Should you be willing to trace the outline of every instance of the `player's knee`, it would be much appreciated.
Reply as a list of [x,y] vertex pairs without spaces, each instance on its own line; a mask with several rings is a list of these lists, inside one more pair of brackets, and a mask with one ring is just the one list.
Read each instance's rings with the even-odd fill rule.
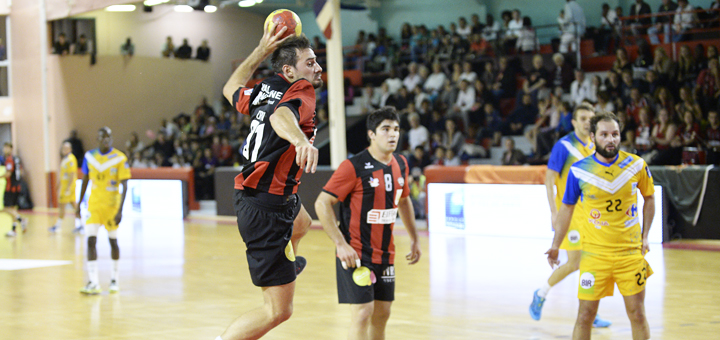
[[372,303],[361,306],[357,309],[354,316],[355,322],[364,325],[369,323],[375,316],[376,311]]
[[592,324],[595,318],[597,311],[597,310],[589,308],[585,309],[581,308],[578,313],[578,322],[582,324]]
[[384,323],[388,321],[390,316],[390,311],[389,309],[375,308],[374,312],[373,313],[373,321],[377,323],[377,322]]
[[272,306],[270,309],[270,320],[273,325],[278,325],[288,320],[292,315],[293,311],[293,307],[292,303],[280,306]]
[[644,323],[646,318],[644,308],[640,307],[631,307],[627,308],[627,313],[629,318],[631,322],[636,323]]
[[89,236],[87,239],[87,243],[88,247],[93,248],[95,248],[97,240],[97,237],[95,236]]

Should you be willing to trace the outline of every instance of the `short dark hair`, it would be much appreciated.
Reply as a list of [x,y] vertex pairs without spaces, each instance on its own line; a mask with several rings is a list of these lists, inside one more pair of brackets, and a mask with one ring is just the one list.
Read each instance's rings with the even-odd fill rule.
[[572,119],[576,120],[579,111],[589,111],[593,113],[595,113],[595,110],[593,106],[587,103],[581,103],[581,104],[577,106],[573,112],[573,114]]
[[98,131],[98,133],[103,132],[104,132],[108,135],[110,136],[112,133],[111,129],[109,127],[105,126],[103,127],[101,127]]
[[618,125],[621,130],[622,128],[621,124],[618,118],[614,113],[610,112],[604,112],[596,115],[591,119],[590,124],[590,133],[595,134],[597,130],[597,124],[601,121],[615,121]]
[[311,48],[310,42],[304,34],[300,36],[289,38],[278,47],[273,53],[271,59],[271,64],[274,72],[281,73],[284,65],[288,65],[295,66],[298,60],[298,55],[297,50],[303,50]]
[[398,122],[400,121],[399,116],[395,107],[391,106],[385,106],[374,111],[369,114],[367,118],[366,123],[367,131],[371,131],[376,132],[377,127],[385,120],[390,120]]

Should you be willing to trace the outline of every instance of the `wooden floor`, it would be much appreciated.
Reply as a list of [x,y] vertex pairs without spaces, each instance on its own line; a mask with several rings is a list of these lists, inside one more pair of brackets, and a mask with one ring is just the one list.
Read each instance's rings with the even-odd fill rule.
[[[87,297],[77,293],[86,281],[83,267],[85,240],[70,233],[71,221],[67,220],[61,235],[49,235],[46,229],[57,217],[45,214],[29,215],[29,232],[14,239],[0,238],[0,339],[215,339],[236,316],[263,303],[260,290],[252,285],[248,276],[243,244],[234,224],[196,220],[192,222],[157,220],[124,221],[120,231],[121,263],[121,293]],[[396,264],[396,297],[387,331],[387,339],[568,339],[572,331],[577,307],[575,274],[551,290],[540,322],[531,320],[527,312],[533,292],[551,273],[543,255],[551,240],[474,237],[451,237],[433,235],[421,237],[423,257],[419,265],[409,266],[402,262]],[[720,252],[668,250],[654,244],[647,257],[656,274],[648,279],[646,306],[653,339],[720,339]],[[348,306],[337,305],[333,245],[321,230],[314,229],[304,238],[299,251],[310,263],[298,280],[294,312],[290,320],[269,333],[264,339],[304,339],[333,340],[346,338],[349,314]],[[603,299],[599,314],[615,323],[609,328],[593,330],[593,339],[631,339],[631,332],[620,295]],[[110,273],[109,247],[103,231],[98,243],[101,282],[106,290]],[[408,239],[402,230],[397,230],[396,241],[399,255],[408,251]],[[1,217],[0,232],[5,233],[9,225],[6,216]],[[36,267],[19,270],[15,266]]]

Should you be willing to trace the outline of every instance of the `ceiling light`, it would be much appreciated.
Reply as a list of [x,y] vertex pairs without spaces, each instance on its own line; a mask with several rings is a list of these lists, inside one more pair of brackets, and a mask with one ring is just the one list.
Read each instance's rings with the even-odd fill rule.
[[193,7],[192,7],[188,5],[177,5],[175,6],[174,7],[174,11],[177,12],[185,12],[187,13],[192,12],[194,11]]
[[256,1],[254,0],[241,0],[243,1],[239,1],[238,4],[241,7],[250,7],[254,5],[255,5]]
[[137,6],[133,5],[111,5],[113,6],[109,6],[104,10],[111,12],[131,12],[135,10]]
[[146,0],[143,2],[144,6],[148,6],[148,7],[157,5],[169,2],[169,0]]
[[217,7],[213,5],[207,5],[204,7],[204,11],[207,13],[213,13],[217,11]]

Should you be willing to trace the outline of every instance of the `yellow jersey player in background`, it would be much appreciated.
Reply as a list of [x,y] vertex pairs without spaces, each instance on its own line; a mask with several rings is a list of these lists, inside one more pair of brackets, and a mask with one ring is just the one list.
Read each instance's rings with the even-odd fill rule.
[[[552,149],[550,158],[547,167],[545,183],[548,201],[550,207],[552,225],[556,222],[557,213],[565,192],[567,178],[571,165],[595,152],[595,145],[590,138],[590,120],[595,114],[595,110],[591,105],[583,103],[577,107],[573,113],[572,122],[574,128],[572,132],[559,139]],[[584,217],[578,210],[572,218],[569,230],[560,247],[567,252],[568,261],[555,269],[545,283],[534,292],[532,302],[529,308],[529,313],[534,320],[539,320],[546,297],[550,289],[579,268],[582,246],[582,236],[580,230],[580,226]],[[597,316],[593,323],[593,327],[609,327],[612,323]]]
[[[590,339],[592,326],[601,298],[613,295],[615,283],[623,296],[632,331],[632,339],[637,340],[651,339],[644,306],[646,279],[653,273],[644,256],[649,249],[648,236],[655,211],[654,188],[650,171],[642,158],[619,150],[621,138],[619,120],[613,113],[603,113],[595,116],[590,122],[590,135],[596,145],[596,154],[573,164],[567,178],[566,191],[555,224],[555,236],[552,246],[546,253],[551,266],[556,265],[560,245],[566,234],[577,202],[582,199],[581,211],[585,222],[581,228],[583,235],[583,249],[580,263],[579,302],[579,311],[573,334],[573,340]],[[637,196],[638,190],[645,199],[642,225],[639,217]]]
[[[83,294],[97,294],[101,292],[98,276],[96,241],[99,228],[104,225],[107,230],[111,249],[111,256],[113,261],[111,281],[109,288],[110,293],[119,291],[118,271],[119,249],[117,239],[117,230],[122,218],[122,210],[127,191],[127,182],[131,175],[126,156],[120,151],[111,147],[112,143],[111,130],[107,127],[103,127],[98,132],[99,148],[86,152],[82,168],[83,176],[80,198],[77,204],[76,217],[80,218],[80,205],[84,198],[89,181],[92,181],[91,195],[88,200],[88,209],[90,216],[85,223],[87,236],[88,256],[87,266],[89,281],[85,287],[80,290]],[[121,183],[123,188],[121,193],[119,186]]]
[[[65,216],[65,209],[67,204],[73,205],[73,211],[77,210],[77,206],[75,202],[76,184],[78,165],[77,159],[72,153],[72,145],[68,142],[64,142],[61,148],[62,160],[61,160],[58,184],[58,206],[59,210],[58,219],[55,224],[48,229],[52,233],[60,232],[62,223]],[[76,217],[74,233],[82,233],[83,229],[80,218]]]

